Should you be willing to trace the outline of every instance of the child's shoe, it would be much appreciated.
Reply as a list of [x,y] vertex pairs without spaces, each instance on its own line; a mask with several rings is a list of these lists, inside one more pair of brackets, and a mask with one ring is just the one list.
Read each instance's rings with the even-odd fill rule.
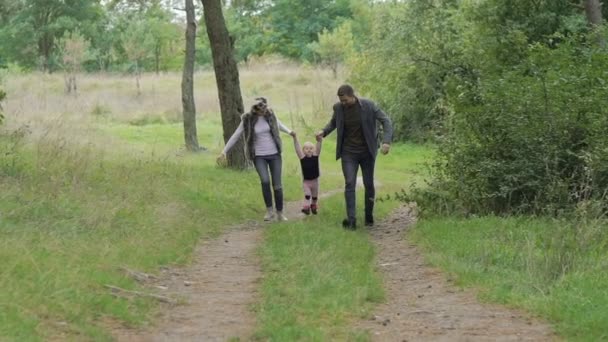
[[316,215],[317,213],[318,207],[316,203],[312,203],[314,204],[311,204],[310,209],[312,213],[312,214]]
[[304,205],[301,210],[305,215],[309,215],[311,210],[311,207],[307,206],[309,205]]

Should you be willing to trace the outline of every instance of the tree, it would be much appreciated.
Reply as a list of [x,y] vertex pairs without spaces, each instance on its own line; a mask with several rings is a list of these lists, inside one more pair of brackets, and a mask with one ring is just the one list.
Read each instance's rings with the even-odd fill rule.
[[44,71],[52,71],[54,66],[54,51],[56,47],[56,40],[66,32],[85,27],[99,18],[102,8],[99,4],[99,0],[92,1],[88,0],[74,0],[70,1],[56,0],[31,0],[18,2],[9,9],[13,15],[1,30],[3,41],[11,45],[15,60],[20,62],[24,61],[32,66],[36,64],[36,60],[38,57],[40,66]]
[[[592,29],[596,30],[600,26],[601,26],[603,21],[602,16],[602,5],[599,0],[585,0],[584,4],[586,16],[589,23]],[[603,47],[607,46],[606,45],[605,39],[597,32],[597,38],[598,44]]]
[[196,118],[196,111],[193,90],[193,76],[195,60],[195,52],[196,32],[197,26],[195,17],[193,0],[185,0],[185,5],[187,24],[185,34],[186,48],[181,86],[182,90],[183,120],[185,145],[188,151],[197,151],[201,149],[199,145],[197,137]]
[[340,23],[340,19],[352,18],[352,14],[350,6],[350,0],[310,0],[304,1],[282,0],[274,0],[272,6],[268,7],[266,12],[269,17],[269,22],[272,29],[269,33],[270,47],[272,52],[277,52],[287,57],[308,59],[312,57],[308,44],[316,40],[317,34],[324,29],[333,29]]
[[4,119],[2,104],[2,101],[5,99],[6,95],[6,94],[2,88],[0,88],[0,125],[3,123]]
[[81,67],[87,56],[87,54],[90,44],[78,31],[74,31],[65,34],[58,42],[58,48],[61,53],[61,60],[65,73],[65,84],[67,93],[76,92],[77,90],[76,75],[81,69]]
[[260,55],[272,53],[277,53],[290,58],[311,60],[313,56],[308,44],[315,42],[318,33],[325,29],[332,30],[340,24],[342,20],[352,18],[351,2],[368,0],[310,0],[304,1],[282,0],[236,0],[227,2],[226,19],[230,32],[236,39],[235,48],[238,58],[246,60],[251,55]]
[[[240,116],[244,111],[243,101],[240,88],[239,75],[236,61],[234,57],[234,51],[233,40],[229,35],[223,15],[222,10],[221,0],[201,0],[203,5],[205,23],[211,48],[222,118],[224,141],[227,142],[231,135],[236,129],[240,122]],[[242,169],[249,166],[244,152],[244,143],[242,138],[228,154],[228,166],[237,169]]]
[[585,0],[584,5],[587,18],[590,24],[594,26],[598,26],[602,24],[602,5],[599,0]]
[[171,52],[167,51],[173,41],[179,41],[180,32],[176,30],[176,25],[171,22],[171,13],[162,7],[160,3],[156,3],[146,10],[145,14],[147,30],[150,36],[149,43],[150,45],[148,49],[150,51],[153,58],[153,68],[158,75],[161,69],[167,69],[163,65],[167,55],[171,55]]
[[325,29],[320,33],[318,35],[318,42],[310,43],[310,48],[319,56],[321,63],[326,64],[332,71],[334,78],[337,78],[337,71],[339,64],[345,61],[349,54],[353,52],[353,37],[350,22],[347,21],[331,32]]
[[130,23],[125,32],[121,36],[122,46],[129,60],[133,63],[136,78],[137,96],[141,95],[140,79],[141,73],[141,64],[143,59],[148,56],[148,51],[146,48],[150,39],[144,20],[135,20]]

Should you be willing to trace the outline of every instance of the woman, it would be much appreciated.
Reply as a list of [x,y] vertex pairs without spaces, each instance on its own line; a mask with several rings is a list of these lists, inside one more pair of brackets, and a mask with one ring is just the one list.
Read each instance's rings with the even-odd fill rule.
[[242,135],[244,135],[246,151],[246,155],[254,164],[261,181],[262,192],[267,211],[264,217],[265,222],[275,218],[273,211],[272,194],[270,184],[270,175],[272,179],[272,184],[276,209],[276,219],[281,222],[287,220],[283,213],[283,195],[281,177],[282,164],[281,153],[281,142],[279,130],[292,135],[296,134],[280,122],[271,109],[267,107],[267,100],[262,97],[257,99],[250,112],[242,115],[240,124],[227,143],[218,160],[219,161],[225,160],[226,155]]

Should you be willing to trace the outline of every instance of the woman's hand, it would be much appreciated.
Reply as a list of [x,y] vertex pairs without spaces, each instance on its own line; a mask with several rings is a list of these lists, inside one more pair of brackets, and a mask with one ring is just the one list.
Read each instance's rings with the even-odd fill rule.
[[295,131],[292,131],[288,134],[294,138],[296,138],[296,136],[297,136]]
[[222,152],[218,157],[217,156],[216,162],[218,166],[225,167],[227,164],[227,159],[225,153]]

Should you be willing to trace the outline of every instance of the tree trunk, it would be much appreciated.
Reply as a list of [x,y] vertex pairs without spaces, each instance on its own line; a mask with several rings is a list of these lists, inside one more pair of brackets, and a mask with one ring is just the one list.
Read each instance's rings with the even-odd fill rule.
[[39,54],[42,59],[42,71],[45,72],[51,73],[51,52],[54,42],[53,37],[48,34],[44,34],[38,41]]
[[156,44],[155,49],[155,67],[156,75],[159,75],[160,73],[160,62],[161,48],[160,44]]
[[585,3],[584,3],[586,15],[589,23],[594,26],[598,26],[602,24],[602,15],[601,4],[599,0],[585,0]]
[[135,71],[136,81],[137,95],[138,97],[141,96],[140,77],[139,64],[137,60],[135,62]]
[[[602,5],[599,0],[585,0],[584,3],[585,10],[588,22],[592,26],[593,30],[602,25]],[[605,38],[601,36],[599,32],[596,32],[597,37],[597,41],[600,46],[605,47],[606,43]]]
[[[234,57],[232,41],[227,29],[223,15],[222,10],[221,0],[201,0],[203,5],[205,22],[212,52],[213,62],[220,104],[222,119],[224,141],[227,142],[240,123],[240,116],[244,111],[243,101],[240,89],[239,75],[236,61]],[[228,155],[228,166],[237,169],[241,169],[246,168],[249,164],[244,152],[244,143],[242,138],[236,143]]]
[[185,0],[185,5],[187,20],[187,25],[185,34],[186,44],[186,49],[181,86],[182,94],[183,117],[184,135],[186,149],[190,151],[200,151],[197,137],[196,116],[196,111],[193,92],[193,78],[195,59],[196,23],[193,0]]

